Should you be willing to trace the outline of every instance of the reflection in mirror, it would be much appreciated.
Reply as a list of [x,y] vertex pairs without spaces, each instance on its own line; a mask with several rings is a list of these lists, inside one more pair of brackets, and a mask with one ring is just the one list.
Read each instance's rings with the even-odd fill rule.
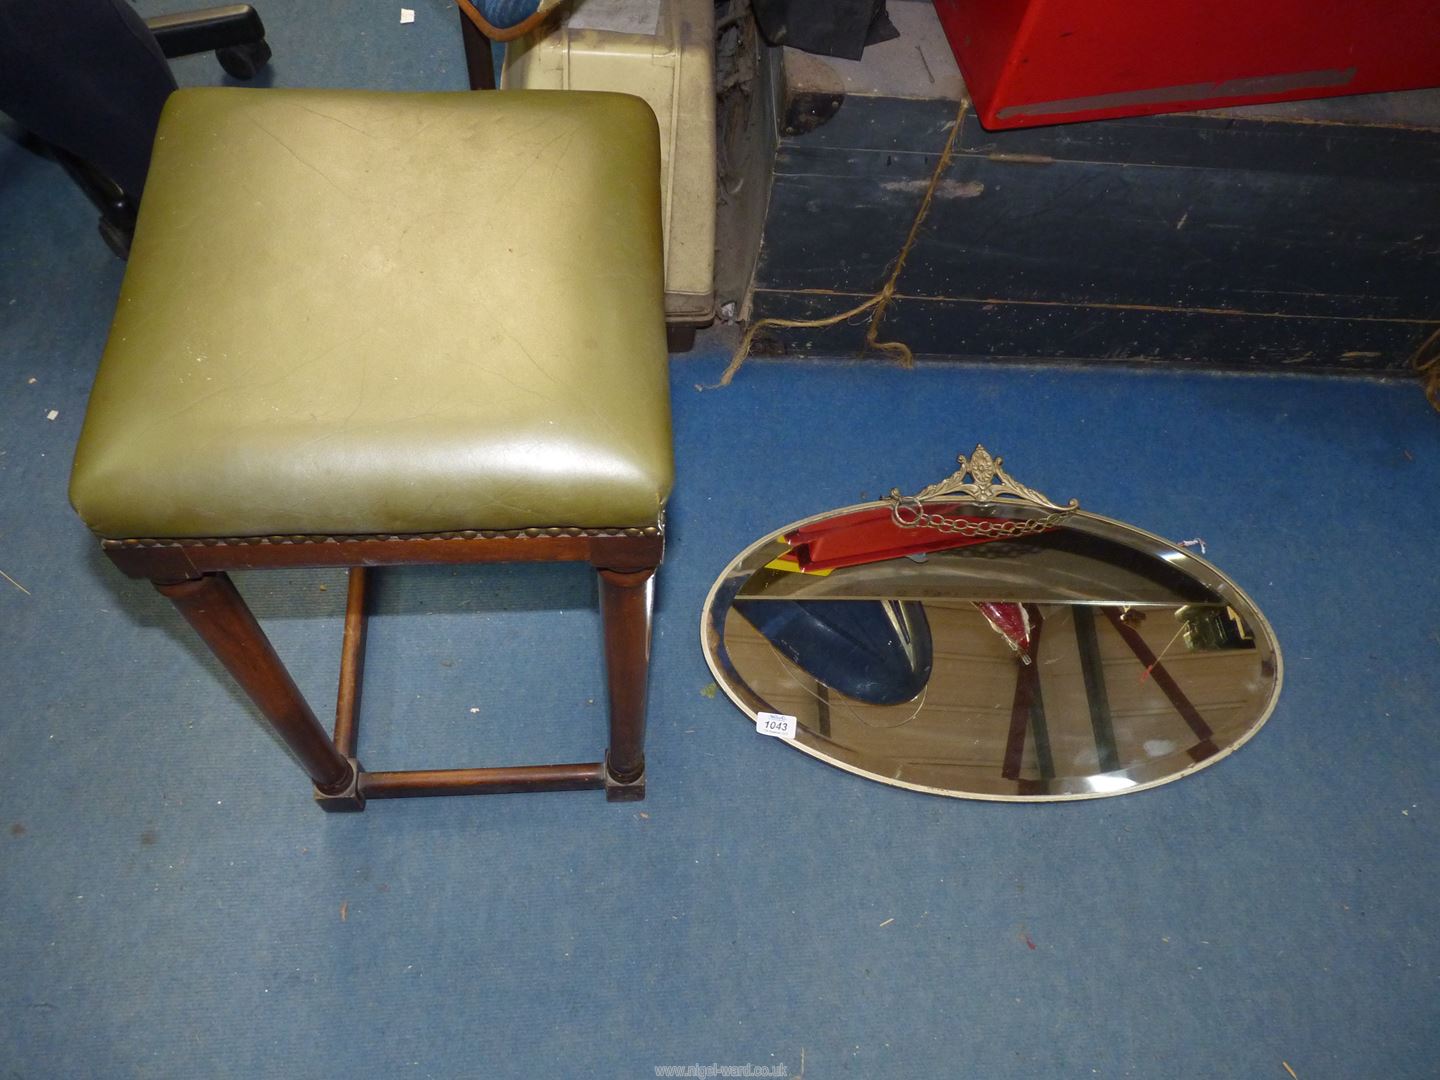
[[732,608],[781,656],[822,685],[862,704],[897,705],[914,699],[927,685],[933,668],[933,644],[923,604],[912,601],[892,600],[814,601],[735,599]]
[[1250,600],[1214,567],[1184,550],[1126,525],[1070,508],[1059,521],[1046,507],[1019,501],[987,504],[983,518],[972,504],[946,504],[937,511],[963,511],[971,522],[1012,523],[985,539],[926,534],[890,517],[894,502],[848,508],[788,527],[746,549],[718,580],[707,604],[703,633],[706,656],[721,686],[746,713],[775,712],[798,718],[797,747],[841,767],[887,783],[948,795],[1032,801],[1092,797],[1137,790],[1183,776],[1228,754],[1251,736],[1271,712],[1281,684],[1280,656],[1269,626]]

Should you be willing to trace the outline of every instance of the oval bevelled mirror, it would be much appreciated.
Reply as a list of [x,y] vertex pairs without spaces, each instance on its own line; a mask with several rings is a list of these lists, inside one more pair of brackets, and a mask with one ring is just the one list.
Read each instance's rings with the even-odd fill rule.
[[749,546],[722,573],[707,598],[702,623],[703,651],[720,687],[752,719],[778,729],[799,749],[841,768],[888,784],[955,797],[1026,801],[1090,798],[1137,791],[1182,777],[1229,754],[1256,733],[1274,707],[1282,681],[1282,658],[1271,627],[1251,600],[1225,575],[1191,551],[1129,525],[1049,500],[1008,477],[1000,462],[979,446],[954,475],[918,494],[834,510],[787,526]]

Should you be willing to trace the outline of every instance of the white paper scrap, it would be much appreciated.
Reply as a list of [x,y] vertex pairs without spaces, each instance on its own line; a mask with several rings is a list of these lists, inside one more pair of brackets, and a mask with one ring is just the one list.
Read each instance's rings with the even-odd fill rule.
[[415,9],[400,8],[400,24],[409,24],[415,22]]

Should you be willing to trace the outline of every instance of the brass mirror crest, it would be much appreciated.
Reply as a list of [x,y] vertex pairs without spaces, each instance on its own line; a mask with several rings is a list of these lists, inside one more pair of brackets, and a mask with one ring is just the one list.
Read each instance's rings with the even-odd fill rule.
[[[927,527],[969,535],[995,535],[1037,531],[1052,526],[1079,508],[1078,500],[1072,498],[1065,507],[1055,503],[1041,493],[1017,482],[1002,468],[1004,458],[992,455],[978,443],[971,455],[956,455],[960,468],[944,480],[924,488],[916,496],[903,496],[897,488],[891,490],[892,519],[896,525],[905,528]],[[940,499],[968,501],[979,507],[998,505],[1028,505],[1051,512],[1044,517],[1033,521],[980,523],[946,517],[925,512],[925,501]]]

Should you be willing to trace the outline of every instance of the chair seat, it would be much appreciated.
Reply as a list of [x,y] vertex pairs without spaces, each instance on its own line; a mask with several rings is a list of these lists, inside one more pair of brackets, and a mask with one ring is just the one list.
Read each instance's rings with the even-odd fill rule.
[[656,123],[644,102],[624,95],[570,92],[410,94],[210,88],[177,91],[166,106],[112,332],[95,382],[72,476],[71,501],[92,530],[107,538],[409,533],[478,529],[634,527],[655,524],[672,483]]

